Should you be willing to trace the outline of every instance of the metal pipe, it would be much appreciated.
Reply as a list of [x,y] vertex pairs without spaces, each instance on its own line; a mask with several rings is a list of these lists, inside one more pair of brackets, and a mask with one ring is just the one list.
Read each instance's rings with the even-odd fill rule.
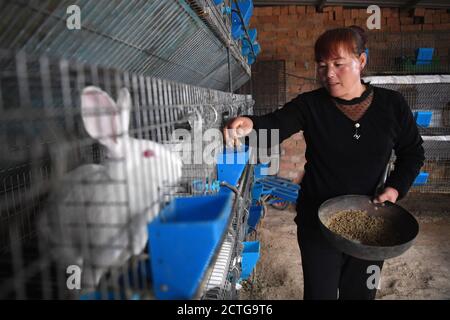
[[241,198],[241,196],[240,192],[237,188],[237,187],[232,185],[225,181],[221,181],[220,184],[221,187],[225,187],[231,190],[240,198]]
[[227,61],[228,65],[229,81],[229,92],[231,93],[233,92],[232,79],[231,61],[230,47],[228,45],[227,50]]

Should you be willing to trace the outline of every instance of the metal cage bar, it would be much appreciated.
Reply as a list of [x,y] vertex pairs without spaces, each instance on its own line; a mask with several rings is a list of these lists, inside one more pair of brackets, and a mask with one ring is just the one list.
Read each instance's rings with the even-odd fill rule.
[[[214,164],[183,164],[178,181],[176,165],[169,156],[177,154],[171,149],[178,142],[173,134],[179,127],[202,134],[209,129],[219,129],[229,116],[252,113],[252,96],[238,95],[145,76],[131,72],[123,72],[71,61],[0,50],[0,136],[2,140],[0,204],[1,231],[0,236],[0,298],[77,299],[85,297],[82,292],[68,290],[66,286],[67,261],[61,257],[61,263],[55,263],[55,251],[62,257],[74,250],[92,270],[96,290],[96,295],[86,297],[108,299],[153,298],[144,266],[149,257],[143,244],[147,230],[139,227],[154,218],[173,196],[195,194],[192,189],[180,191],[181,180],[190,183],[194,179],[211,180],[217,178]],[[85,121],[91,116],[91,125],[119,114],[126,114],[126,97],[122,88],[127,88],[130,95],[129,130],[106,132],[94,138]],[[96,96],[102,102],[100,106],[111,104],[118,106],[117,110],[84,114],[79,107],[83,101],[92,101],[82,94],[91,86],[99,88],[111,98]],[[102,139],[109,141],[124,139],[128,134],[135,144],[121,142],[120,148],[112,150]],[[109,250],[119,256],[115,261],[96,261],[95,256],[104,254]],[[63,232],[83,234],[83,240],[70,236],[51,239],[45,228],[51,230],[52,237]],[[61,213],[67,210],[79,210],[80,221],[75,221]],[[167,159],[149,164],[146,159],[167,152]],[[107,194],[107,198],[97,199],[97,187]],[[65,190],[77,187],[81,190],[74,193]],[[106,221],[100,216],[107,213],[112,216]],[[94,208],[106,209],[97,215]],[[83,175],[79,177],[73,172],[79,172],[81,166]],[[129,165],[137,170],[127,171]],[[109,172],[105,167],[116,169]]]

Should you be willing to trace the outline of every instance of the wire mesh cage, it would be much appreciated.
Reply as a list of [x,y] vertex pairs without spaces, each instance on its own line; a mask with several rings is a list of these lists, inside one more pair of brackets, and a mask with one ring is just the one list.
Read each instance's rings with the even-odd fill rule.
[[426,184],[413,187],[413,191],[425,192],[446,193],[450,193],[450,172],[447,170],[450,157],[450,104],[450,76],[446,75],[420,75],[414,76],[410,75],[408,76],[378,76],[366,77],[365,79],[376,86],[398,91],[403,95],[412,110],[419,128],[420,133],[424,141],[423,145],[426,159],[425,164],[421,171],[428,176]]
[[378,32],[370,33],[368,37],[369,62],[366,72],[367,75],[373,75],[390,74],[394,75],[407,74],[437,74],[450,72],[450,62],[448,48],[448,43],[450,40],[450,31],[439,31],[406,32]]
[[449,193],[450,165],[450,159],[435,160],[431,159],[432,160],[426,160],[423,167],[422,167],[421,171],[428,173],[428,179],[429,183],[427,183],[421,186],[413,188],[414,192],[415,191],[426,193]]
[[450,134],[450,115],[449,111],[450,93],[450,76],[446,75],[435,75],[433,76],[397,76],[375,77],[366,77],[366,79],[377,86],[397,91],[401,93],[405,98],[408,104],[414,113],[424,111],[431,112],[429,120],[423,123],[419,121],[419,128],[422,135],[446,135]]
[[[180,0],[152,0],[148,1],[128,0],[83,0],[71,1],[67,0],[23,1],[1,0],[0,5],[0,42],[3,49],[22,50],[30,54],[39,55],[44,54],[101,66],[219,90],[229,90],[230,84],[228,68],[228,47],[230,47],[230,70],[234,89],[238,88],[250,78],[250,68],[241,53],[239,44],[229,38],[230,30],[225,18],[220,20],[221,14],[211,1],[202,1],[202,6],[193,6],[201,1],[190,1],[191,6]],[[75,6],[80,10],[80,29],[68,29],[69,9]],[[194,7],[208,9],[209,15],[200,17],[193,11]],[[196,13],[202,13],[203,9]]]
[[211,0],[188,0],[186,1],[202,20],[208,25],[218,38],[225,43],[230,42],[232,38],[230,32],[232,24],[231,23],[230,15],[225,13],[225,8],[231,8],[231,0],[226,0],[221,3],[217,5]]
[[247,88],[251,93],[255,100],[255,104],[254,109],[255,115],[263,115],[271,112],[283,106],[286,102],[286,79],[285,60],[275,60],[271,61],[257,61],[252,68],[252,78],[249,83],[249,88]]
[[[196,149],[193,140],[177,140],[176,130],[183,129],[192,134],[201,136],[209,129],[221,127],[225,117],[251,112],[253,102],[251,96],[242,96],[85,64],[73,61],[10,52],[2,50],[0,54],[0,136],[2,140],[0,203],[1,207],[0,270],[0,298],[70,299],[89,298],[113,299],[152,298],[151,283],[146,244],[147,238],[147,225],[178,192],[182,181],[215,179],[214,164],[182,162],[184,154],[173,145],[188,145],[188,159]],[[77,272],[77,267],[82,267],[81,286],[83,290],[73,290],[78,284],[68,282],[68,272]],[[194,194],[193,189],[183,191],[186,196]]]

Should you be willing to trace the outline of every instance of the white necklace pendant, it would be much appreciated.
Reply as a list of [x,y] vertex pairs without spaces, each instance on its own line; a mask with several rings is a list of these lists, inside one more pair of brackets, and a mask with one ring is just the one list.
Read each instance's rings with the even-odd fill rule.
[[359,140],[360,136],[358,132],[358,127],[359,129],[360,125],[359,123],[355,123],[355,134],[352,136],[357,140]]

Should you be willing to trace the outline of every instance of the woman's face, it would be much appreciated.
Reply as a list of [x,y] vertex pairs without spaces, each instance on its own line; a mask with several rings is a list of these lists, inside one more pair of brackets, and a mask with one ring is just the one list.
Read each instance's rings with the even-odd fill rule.
[[350,100],[361,95],[361,73],[366,63],[366,56],[364,52],[359,58],[352,53],[349,53],[341,48],[338,55],[327,60],[319,61],[317,69],[319,78],[322,84],[328,91],[334,97]]

